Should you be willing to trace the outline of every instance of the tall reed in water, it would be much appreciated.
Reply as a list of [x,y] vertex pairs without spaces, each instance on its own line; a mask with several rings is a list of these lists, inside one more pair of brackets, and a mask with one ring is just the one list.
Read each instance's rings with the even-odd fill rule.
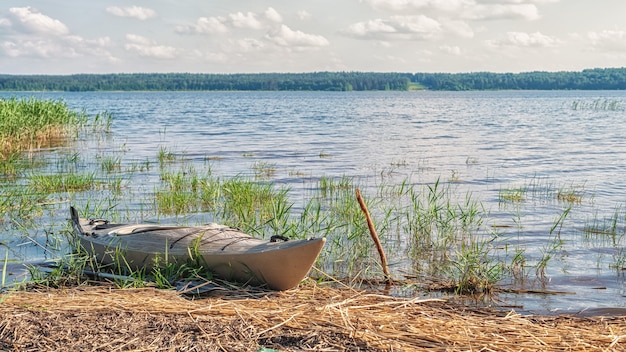
[[69,127],[76,126],[86,122],[86,116],[84,112],[71,111],[63,101],[39,100],[33,98],[25,99],[12,98],[7,100],[0,100],[0,135],[0,157],[5,158],[15,151],[30,148],[36,148],[52,144],[59,139],[67,135]]
[[12,98],[0,101],[0,174],[11,174],[16,172],[16,165],[19,161],[19,156],[23,151],[45,147],[50,147],[60,143],[71,133],[72,129],[85,123],[87,119],[85,113],[72,111],[62,100],[38,100],[33,98],[23,99]]

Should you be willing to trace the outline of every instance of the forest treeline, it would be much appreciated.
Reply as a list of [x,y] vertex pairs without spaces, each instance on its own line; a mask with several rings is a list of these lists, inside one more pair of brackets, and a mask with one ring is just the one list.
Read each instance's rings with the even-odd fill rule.
[[626,89],[626,68],[607,68],[578,71],[505,73],[478,72],[470,73],[391,73],[369,72],[333,72],[287,73],[221,74],[179,73],[136,73],[102,74],[47,75],[0,75],[0,90],[9,91],[208,91],[257,90],[280,91],[327,91],[414,90],[420,89],[437,90],[621,90]]

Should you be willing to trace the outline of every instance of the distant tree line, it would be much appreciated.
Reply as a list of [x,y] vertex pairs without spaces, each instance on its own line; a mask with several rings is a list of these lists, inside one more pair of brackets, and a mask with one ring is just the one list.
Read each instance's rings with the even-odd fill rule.
[[54,91],[218,91],[246,90],[255,91],[261,90],[270,91],[343,91],[392,90],[408,90],[412,74],[392,73],[335,72],[316,72],[314,73],[269,73],[247,74],[203,74],[181,73],[149,73],[50,75],[0,75],[0,90],[27,91],[41,91],[45,90]]
[[462,90],[621,90],[626,89],[626,68],[612,68],[610,69],[589,69],[578,72],[570,72],[566,71],[558,72],[528,72],[515,74],[511,73],[491,73],[487,72],[469,73],[416,73],[411,80],[418,82],[429,89],[434,90],[451,90],[455,91]]
[[626,90],[626,68],[609,68],[607,69],[591,69],[580,71],[505,73],[478,72],[472,73],[389,73],[367,72],[332,72],[286,73],[225,74],[169,73],[82,74],[66,75],[0,75],[0,90],[9,91],[211,91],[252,90],[281,91],[335,91],[408,90],[421,89],[458,91],[463,90]]

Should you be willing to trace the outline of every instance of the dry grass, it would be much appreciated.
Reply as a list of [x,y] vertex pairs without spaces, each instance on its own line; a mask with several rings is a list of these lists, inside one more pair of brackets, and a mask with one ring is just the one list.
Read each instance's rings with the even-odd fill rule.
[[22,351],[48,350],[63,351],[129,351],[255,351],[263,347],[284,351],[303,350],[330,351],[405,351],[424,350],[467,351],[508,351],[621,350],[626,344],[626,317],[575,317],[567,316],[549,317],[529,316],[483,309],[474,309],[442,301],[400,298],[349,289],[325,288],[311,284],[286,292],[262,292],[230,291],[220,296],[188,299],[172,291],[152,289],[119,289],[99,286],[23,291],[8,294],[0,305],[0,349]]

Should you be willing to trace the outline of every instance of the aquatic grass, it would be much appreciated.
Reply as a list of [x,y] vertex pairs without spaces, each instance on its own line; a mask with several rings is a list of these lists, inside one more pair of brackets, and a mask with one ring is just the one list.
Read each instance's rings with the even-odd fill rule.
[[626,213],[621,205],[616,207],[609,216],[605,216],[601,219],[599,219],[599,215],[596,213],[591,221],[586,221],[582,229],[580,231],[584,234],[583,238],[589,245],[598,246],[610,246],[614,248],[619,249],[626,245],[625,241],[626,237]]
[[96,178],[95,173],[86,173],[76,174],[72,173],[70,174],[51,175],[39,174],[34,174],[29,177],[29,187],[33,193],[41,193],[48,194],[62,192],[72,192],[97,189],[102,187],[102,181],[97,181]]
[[567,187],[560,187],[558,188],[556,196],[559,201],[570,203],[574,203],[578,204],[582,203],[585,193],[585,189],[584,185],[577,186],[571,185]]
[[196,171],[192,168],[184,168],[175,172],[166,171],[162,169],[161,177],[164,187],[155,190],[155,202],[158,210],[163,213],[168,213],[179,214],[185,212],[192,212],[196,210],[197,204],[196,200],[197,196],[195,193],[200,182]]
[[11,98],[0,101],[0,138],[0,160],[12,159],[13,155],[27,149],[46,147],[58,144],[60,139],[67,137],[71,129],[83,125],[87,120],[86,114],[82,112],[75,112],[69,109],[65,102],[61,100],[39,100],[32,98],[23,99]]
[[569,214],[572,208],[569,206],[563,210],[563,211],[555,220],[549,232],[550,237],[548,242],[544,244],[540,250],[541,256],[536,265],[537,276],[544,279],[546,276],[545,271],[549,262],[555,254],[559,252],[562,248],[564,243],[561,236],[561,232],[565,220]]
[[550,202],[555,200],[562,202],[580,204],[586,195],[587,191],[584,184],[559,184],[554,182],[547,178],[533,177],[528,181],[521,185],[513,185],[500,188],[498,194],[498,202],[504,203],[536,202]]
[[572,110],[580,110],[603,111],[622,111],[626,110],[626,104],[623,100],[619,99],[612,99],[606,98],[602,99],[598,98],[593,100],[576,100],[572,102],[570,106]]
[[99,160],[99,161],[101,165],[101,169],[107,173],[110,173],[117,172],[121,171],[121,165],[122,159],[118,156],[100,156],[96,158]]
[[264,224],[275,220],[277,215],[275,211],[285,207],[285,205],[277,206],[273,205],[287,202],[288,189],[284,188],[275,189],[274,185],[270,183],[258,182],[242,177],[237,177],[224,181],[221,186],[222,206],[218,213],[219,217],[236,227],[248,232],[259,233],[258,229]]
[[87,252],[79,246],[72,233],[69,224],[61,231],[61,235],[71,244],[71,251],[48,261],[45,265],[26,265],[31,278],[27,284],[58,288],[62,287],[79,285],[89,280],[84,273],[90,268],[98,267],[93,257],[89,256]]
[[162,145],[159,149],[158,154],[158,160],[162,168],[166,163],[172,162],[176,160],[176,156],[172,151],[168,150],[169,149]]
[[520,187],[511,187],[507,188],[500,188],[498,194],[498,199],[500,203],[507,202],[523,202],[526,198],[526,192],[527,192],[526,188]]
[[93,120],[93,124],[92,124],[94,132],[99,132],[110,133],[113,123],[113,114],[107,111],[103,111],[105,112],[98,113],[94,116]]
[[[273,235],[281,235],[291,238],[303,238],[307,236],[325,236],[328,242],[318,264],[323,270],[352,283],[363,282],[380,276],[382,268],[377,263],[368,229],[354,194],[356,185],[353,177],[321,177],[311,187],[305,205],[296,209],[289,198],[289,189],[280,187],[273,183],[260,181],[252,175],[221,178],[213,175],[210,169],[203,174],[186,162],[165,165],[159,169],[161,182],[154,187],[154,208],[149,208],[157,214],[181,215],[203,213],[209,220],[237,227],[258,237],[267,238]],[[430,184],[417,185],[405,180],[398,184],[380,183],[377,189],[367,188],[374,195],[366,198],[385,250],[399,251],[396,255],[408,254],[410,259],[409,267],[412,275],[453,282],[458,293],[490,292],[500,279],[515,271],[521,273],[523,251],[518,251],[516,259],[499,257],[501,249],[494,246],[495,236],[489,227],[483,227],[484,219],[487,215],[479,202],[475,201],[470,193],[463,195],[455,194],[455,184],[438,181]],[[164,271],[135,273],[126,269],[112,274],[133,277],[132,283],[120,278],[118,285],[126,286],[143,285],[135,281],[154,280],[164,287],[171,285],[175,270],[193,274],[182,267],[176,269],[163,262]],[[112,212],[114,200],[107,195],[108,203],[104,201],[89,211],[99,217],[105,214],[120,215],[118,211]],[[116,182],[97,177],[98,181],[109,185]],[[44,188],[51,190],[68,188],[57,185]],[[50,180],[32,181],[43,184]],[[397,268],[405,270],[405,262]],[[120,267],[125,266],[120,256]],[[114,179],[121,182],[121,176]]]
[[141,280],[145,281],[154,282],[156,288],[169,289],[176,288],[176,285],[182,283],[200,279],[205,282],[210,281],[213,277],[212,272],[207,268],[207,264],[200,252],[200,245],[202,238],[198,237],[188,249],[189,257],[185,262],[177,262],[169,260],[168,255],[168,248],[165,248],[165,253],[161,256],[155,256],[151,271]]
[[258,161],[253,164],[251,168],[254,173],[256,179],[264,180],[271,179],[275,175],[277,171],[276,164],[274,163],[265,162],[261,161]]
[[498,260],[491,255],[491,243],[493,239],[489,240],[481,240],[476,238],[472,238],[465,241],[461,241],[460,245],[456,250],[455,254],[449,265],[444,266],[444,272],[446,272],[450,280],[455,283],[455,292],[462,294],[491,294],[496,286],[506,275],[506,267],[504,263]]
[[353,182],[353,178],[344,176],[338,179],[322,176],[319,180],[319,188],[322,197],[330,197],[338,191],[342,192],[348,190],[353,190],[354,186]]
[[401,159],[399,160],[392,160],[390,165],[393,167],[406,167],[409,165],[406,159]]

